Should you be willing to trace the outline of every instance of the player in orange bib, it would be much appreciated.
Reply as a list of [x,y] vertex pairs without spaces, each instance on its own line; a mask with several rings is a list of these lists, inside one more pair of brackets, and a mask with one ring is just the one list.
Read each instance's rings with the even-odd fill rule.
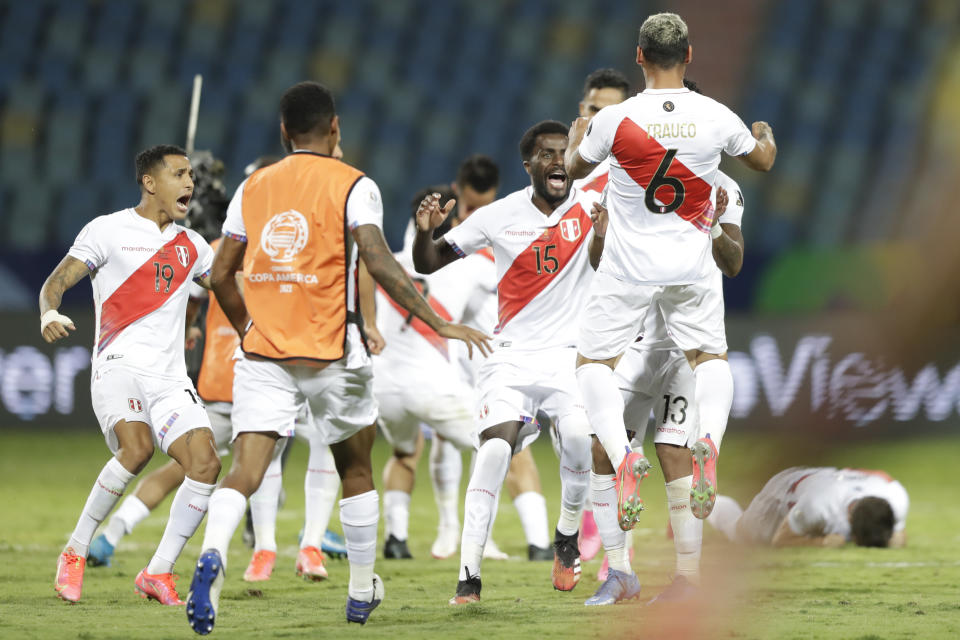
[[[232,419],[235,433],[233,466],[212,498],[202,549],[187,601],[189,625],[199,634],[209,633],[215,624],[229,541],[243,516],[247,498],[257,489],[275,452],[277,439],[294,435],[294,419],[306,404],[325,430],[342,482],[341,517],[351,571],[346,610],[347,621],[364,623],[383,597],[383,584],[373,571],[380,503],[373,484],[370,456],[378,408],[372,394],[370,357],[363,343],[356,288],[358,257],[362,258],[371,275],[393,299],[444,337],[462,340],[488,354],[490,338],[469,327],[447,323],[434,312],[390,252],[381,232],[382,206],[377,185],[358,170],[330,156],[340,140],[340,124],[330,92],[317,82],[302,82],[287,90],[280,101],[281,136],[290,154],[280,161],[257,171],[241,184],[230,204],[211,276],[218,301],[242,340],[243,357],[236,362]],[[234,276],[242,267],[244,282],[243,297]]]

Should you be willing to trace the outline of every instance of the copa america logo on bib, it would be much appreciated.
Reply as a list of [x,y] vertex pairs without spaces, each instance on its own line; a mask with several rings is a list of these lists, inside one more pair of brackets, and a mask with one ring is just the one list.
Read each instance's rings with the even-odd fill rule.
[[580,237],[581,233],[580,221],[577,219],[567,219],[561,220],[560,225],[561,235],[566,241],[571,242],[575,241]]
[[175,245],[176,254],[179,261],[184,268],[188,267],[190,259],[189,254],[187,247],[180,245]]
[[262,234],[260,244],[263,251],[275,262],[290,262],[303,249],[307,242],[309,232],[306,218],[300,213],[294,210],[290,210],[274,215],[267,223]]

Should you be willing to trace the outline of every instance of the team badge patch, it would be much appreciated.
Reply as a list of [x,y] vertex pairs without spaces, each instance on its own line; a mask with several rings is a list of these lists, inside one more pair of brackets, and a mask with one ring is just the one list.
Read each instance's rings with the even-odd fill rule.
[[140,400],[133,398],[129,398],[128,403],[130,410],[138,413],[142,413],[142,404]]
[[562,238],[568,242],[572,242],[576,240],[580,237],[581,233],[580,221],[577,219],[566,219],[560,221],[560,229]]
[[662,106],[665,112],[670,112],[674,111],[675,107],[674,103],[670,101],[665,101]]
[[189,252],[186,246],[180,245],[175,245],[176,254],[179,261],[184,268],[188,267],[190,259]]

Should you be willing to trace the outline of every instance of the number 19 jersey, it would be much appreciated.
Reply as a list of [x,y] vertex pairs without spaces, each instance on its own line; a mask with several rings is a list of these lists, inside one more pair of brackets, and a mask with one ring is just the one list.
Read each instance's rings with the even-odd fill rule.
[[713,266],[710,233],[713,212],[710,199],[722,151],[734,156],[752,152],[756,141],[739,117],[722,104],[686,89],[645,90],[622,103],[605,107],[593,118],[579,147],[580,156],[589,162],[597,163],[609,158],[610,166],[607,203],[609,223],[601,269],[622,280],[641,284],[664,285],[691,284],[708,276]]
[[96,316],[96,333],[92,360],[94,373],[103,365],[114,364],[136,369],[154,377],[186,378],[184,357],[185,314],[190,280],[199,280],[209,272],[213,259],[213,251],[198,233],[171,222],[162,232],[155,223],[139,215],[132,209],[125,210],[95,218],[84,227],[69,250],[68,255],[84,262],[90,270]]

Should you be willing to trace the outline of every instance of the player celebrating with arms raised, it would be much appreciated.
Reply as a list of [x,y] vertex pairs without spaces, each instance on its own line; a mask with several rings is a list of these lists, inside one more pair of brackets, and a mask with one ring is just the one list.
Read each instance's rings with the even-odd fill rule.
[[136,156],[136,175],[142,197],[138,206],[96,218],[85,226],[64,258],[44,284],[40,294],[41,332],[47,343],[66,337],[75,324],[57,311],[64,292],[87,275],[91,277],[96,315],[96,338],[92,361],[92,405],[113,456],[99,474],[68,544],[60,556],[55,587],[61,598],[74,603],[80,599],[86,558],[93,535],[133,479],[151,460],[155,444],[179,463],[187,476],[173,500],[167,525],[155,555],[135,579],[137,591],[168,605],[182,604],[174,588],[173,564],[204,516],[220,467],[210,421],[187,374],[183,351],[188,284],[192,280],[209,287],[208,276],[214,254],[200,235],[175,223],[185,218],[194,186],[191,165],[182,148],[160,144]]
[[751,168],[763,171],[771,169],[777,152],[770,127],[761,121],[753,124],[753,134],[729,108],[684,87],[683,77],[692,55],[686,23],[676,14],[651,15],[641,26],[637,56],[646,80],[646,90],[634,97],[601,110],[588,124],[583,117],[572,124],[566,159],[567,170],[574,179],[588,175],[594,165],[609,157],[609,241],[585,308],[578,345],[577,378],[593,428],[617,473],[615,481],[620,528],[633,528],[642,506],[636,487],[649,465],[641,455],[631,452],[623,420],[623,402],[612,372],[619,358],[639,334],[648,309],[660,310],[676,344],[682,349],[696,376],[695,402],[700,416],[700,439],[695,443],[691,511],[701,519],[709,513],[716,492],[716,446],[725,428],[732,399],[732,376],[727,362],[722,295],[708,284],[714,269],[711,239],[713,209],[710,198],[722,151],[742,159]]

